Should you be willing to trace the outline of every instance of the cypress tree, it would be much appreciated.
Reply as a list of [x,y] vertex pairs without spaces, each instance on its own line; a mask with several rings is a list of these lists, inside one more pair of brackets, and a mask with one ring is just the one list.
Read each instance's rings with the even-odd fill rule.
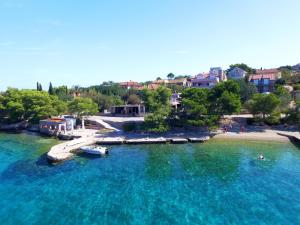
[[51,96],[52,95],[54,94],[52,83],[50,81],[48,92]]

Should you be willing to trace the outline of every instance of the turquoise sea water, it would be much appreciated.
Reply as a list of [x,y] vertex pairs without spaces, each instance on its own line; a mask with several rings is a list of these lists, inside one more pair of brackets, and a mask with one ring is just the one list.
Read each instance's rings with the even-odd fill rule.
[[[49,166],[43,155],[55,141],[26,134],[0,134],[0,224],[140,224],[284,224],[300,224],[300,149],[292,144],[263,142],[219,141],[214,140],[204,144],[166,145],[153,145],[119,146],[111,147],[109,156],[104,158],[89,158],[80,156],[55,166]],[[256,156],[261,152],[266,156],[266,161],[259,161]]]

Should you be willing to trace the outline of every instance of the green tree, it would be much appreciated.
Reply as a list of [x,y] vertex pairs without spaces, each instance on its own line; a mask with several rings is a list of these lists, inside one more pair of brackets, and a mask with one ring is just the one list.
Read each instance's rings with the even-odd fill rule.
[[288,90],[282,86],[278,85],[275,90],[274,94],[279,98],[280,102],[279,108],[281,112],[287,112],[289,108],[289,106],[292,100],[292,97]]
[[139,96],[135,94],[130,94],[132,95],[129,95],[127,102],[128,104],[137,105],[135,104],[140,104],[141,102],[141,100]]
[[141,97],[145,105],[147,111],[149,112],[153,112],[157,111],[161,108],[165,108],[169,113],[171,107],[170,103],[171,91],[170,89],[163,86],[160,86],[159,88],[153,91],[147,90],[149,89],[144,89],[141,93]]
[[67,86],[63,85],[63,86],[55,87],[54,86],[53,91],[56,96],[58,96],[59,99],[64,101],[68,101],[72,99],[72,96],[69,91]]
[[54,93],[53,87],[51,82],[50,81],[48,92],[50,95],[53,95]]
[[287,116],[287,121],[292,124],[295,125],[295,124],[300,125],[300,100],[299,100],[295,102],[295,106],[288,111]]
[[183,123],[186,123],[193,126],[202,126],[207,125],[208,120],[208,111],[209,107],[208,96],[208,89],[190,88],[184,90],[181,95],[182,101],[182,109],[184,110],[180,110],[180,118]]
[[228,71],[229,71],[235,68],[236,67],[237,67],[244,70],[245,71],[249,74],[251,74],[255,72],[255,70],[247,65],[248,64],[240,63],[236,63],[238,64],[234,64],[230,65]]
[[272,94],[256,94],[247,102],[246,106],[249,111],[255,116],[262,115],[263,119],[267,118],[265,117],[274,114],[280,103],[280,101],[278,97],[276,95]]
[[217,108],[216,109],[219,115],[230,115],[234,113],[239,113],[241,108],[241,102],[239,96],[231,92],[226,91],[224,92],[223,92],[221,96],[217,99],[216,103]]
[[249,100],[252,96],[258,92],[256,86],[252,83],[244,81],[246,80],[240,79],[235,81],[239,84],[240,90],[240,96],[241,100],[243,103]]
[[153,132],[160,133],[168,131],[169,127],[167,122],[168,112],[166,112],[162,109],[161,109],[149,114],[145,117],[145,128],[149,131]]
[[293,86],[294,90],[300,90],[300,83],[298,84],[296,84]]
[[74,98],[70,103],[69,101],[68,107],[70,112],[80,117],[87,115],[93,115],[97,113],[98,111],[98,107],[97,105],[92,99],[88,98],[76,97],[78,98]]
[[220,83],[215,86],[210,90],[208,99],[210,102],[210,113],[216,115],[222,116],[226,114],[230,115],[234,113],[239,113],[241,108],[240,95],[240,89],[239,85],[236,81],[231,80],[224,82]]
[[169,73],[167,76],[168,79],[172,79],[176,76],[172,73]]
[[8,120],[6,122],[18,122],[24,120],[29,120],[29,122],[36,123],[41,119],[60,114],[66,112],[66,103],[62,102],[55,96],[51,96],[46,92],[42,91],[30,90],[26,90],[8,89],[3,95],[2,102],[3,108],[1,111],[1,115]]
[[37,82],[37,91],[42,91],[42,87],[41,83]]
[[142,91],[141,95],[145,105],[147,111],[150,112],[145,118],[145,128],[150,131],[157,132],[164,132],[168,130],[169,128],[167,121],[167,119],[171,111],[170,96],[171,98],[171,90],[165,87],[162,86],[160,87],[154,91],[150,91],[146,89]]

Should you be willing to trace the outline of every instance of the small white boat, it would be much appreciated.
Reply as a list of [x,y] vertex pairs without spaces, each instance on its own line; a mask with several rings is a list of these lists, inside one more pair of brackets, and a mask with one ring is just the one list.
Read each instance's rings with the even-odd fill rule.
[[108,154],[108,149],[105,147],[104,147],[93,145],[89,146],[84,146],[80,148],[83,152],[96,155],[103,155]]

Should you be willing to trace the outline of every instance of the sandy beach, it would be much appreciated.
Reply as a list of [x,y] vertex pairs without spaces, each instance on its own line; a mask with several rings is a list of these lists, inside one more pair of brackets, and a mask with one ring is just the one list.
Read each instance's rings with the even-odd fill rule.
[[267,129],[259,132],[255,131],[251,132],[251,131],[240,133],[233,132],[221,133],[214,136],[214,139],[232,139],[260,141],[266,141],[285,142],[290,142],[290,139],[287,137],[279,134],[282,134],[294,136],[299,136],[300,138],[299,132],[284,131]]

